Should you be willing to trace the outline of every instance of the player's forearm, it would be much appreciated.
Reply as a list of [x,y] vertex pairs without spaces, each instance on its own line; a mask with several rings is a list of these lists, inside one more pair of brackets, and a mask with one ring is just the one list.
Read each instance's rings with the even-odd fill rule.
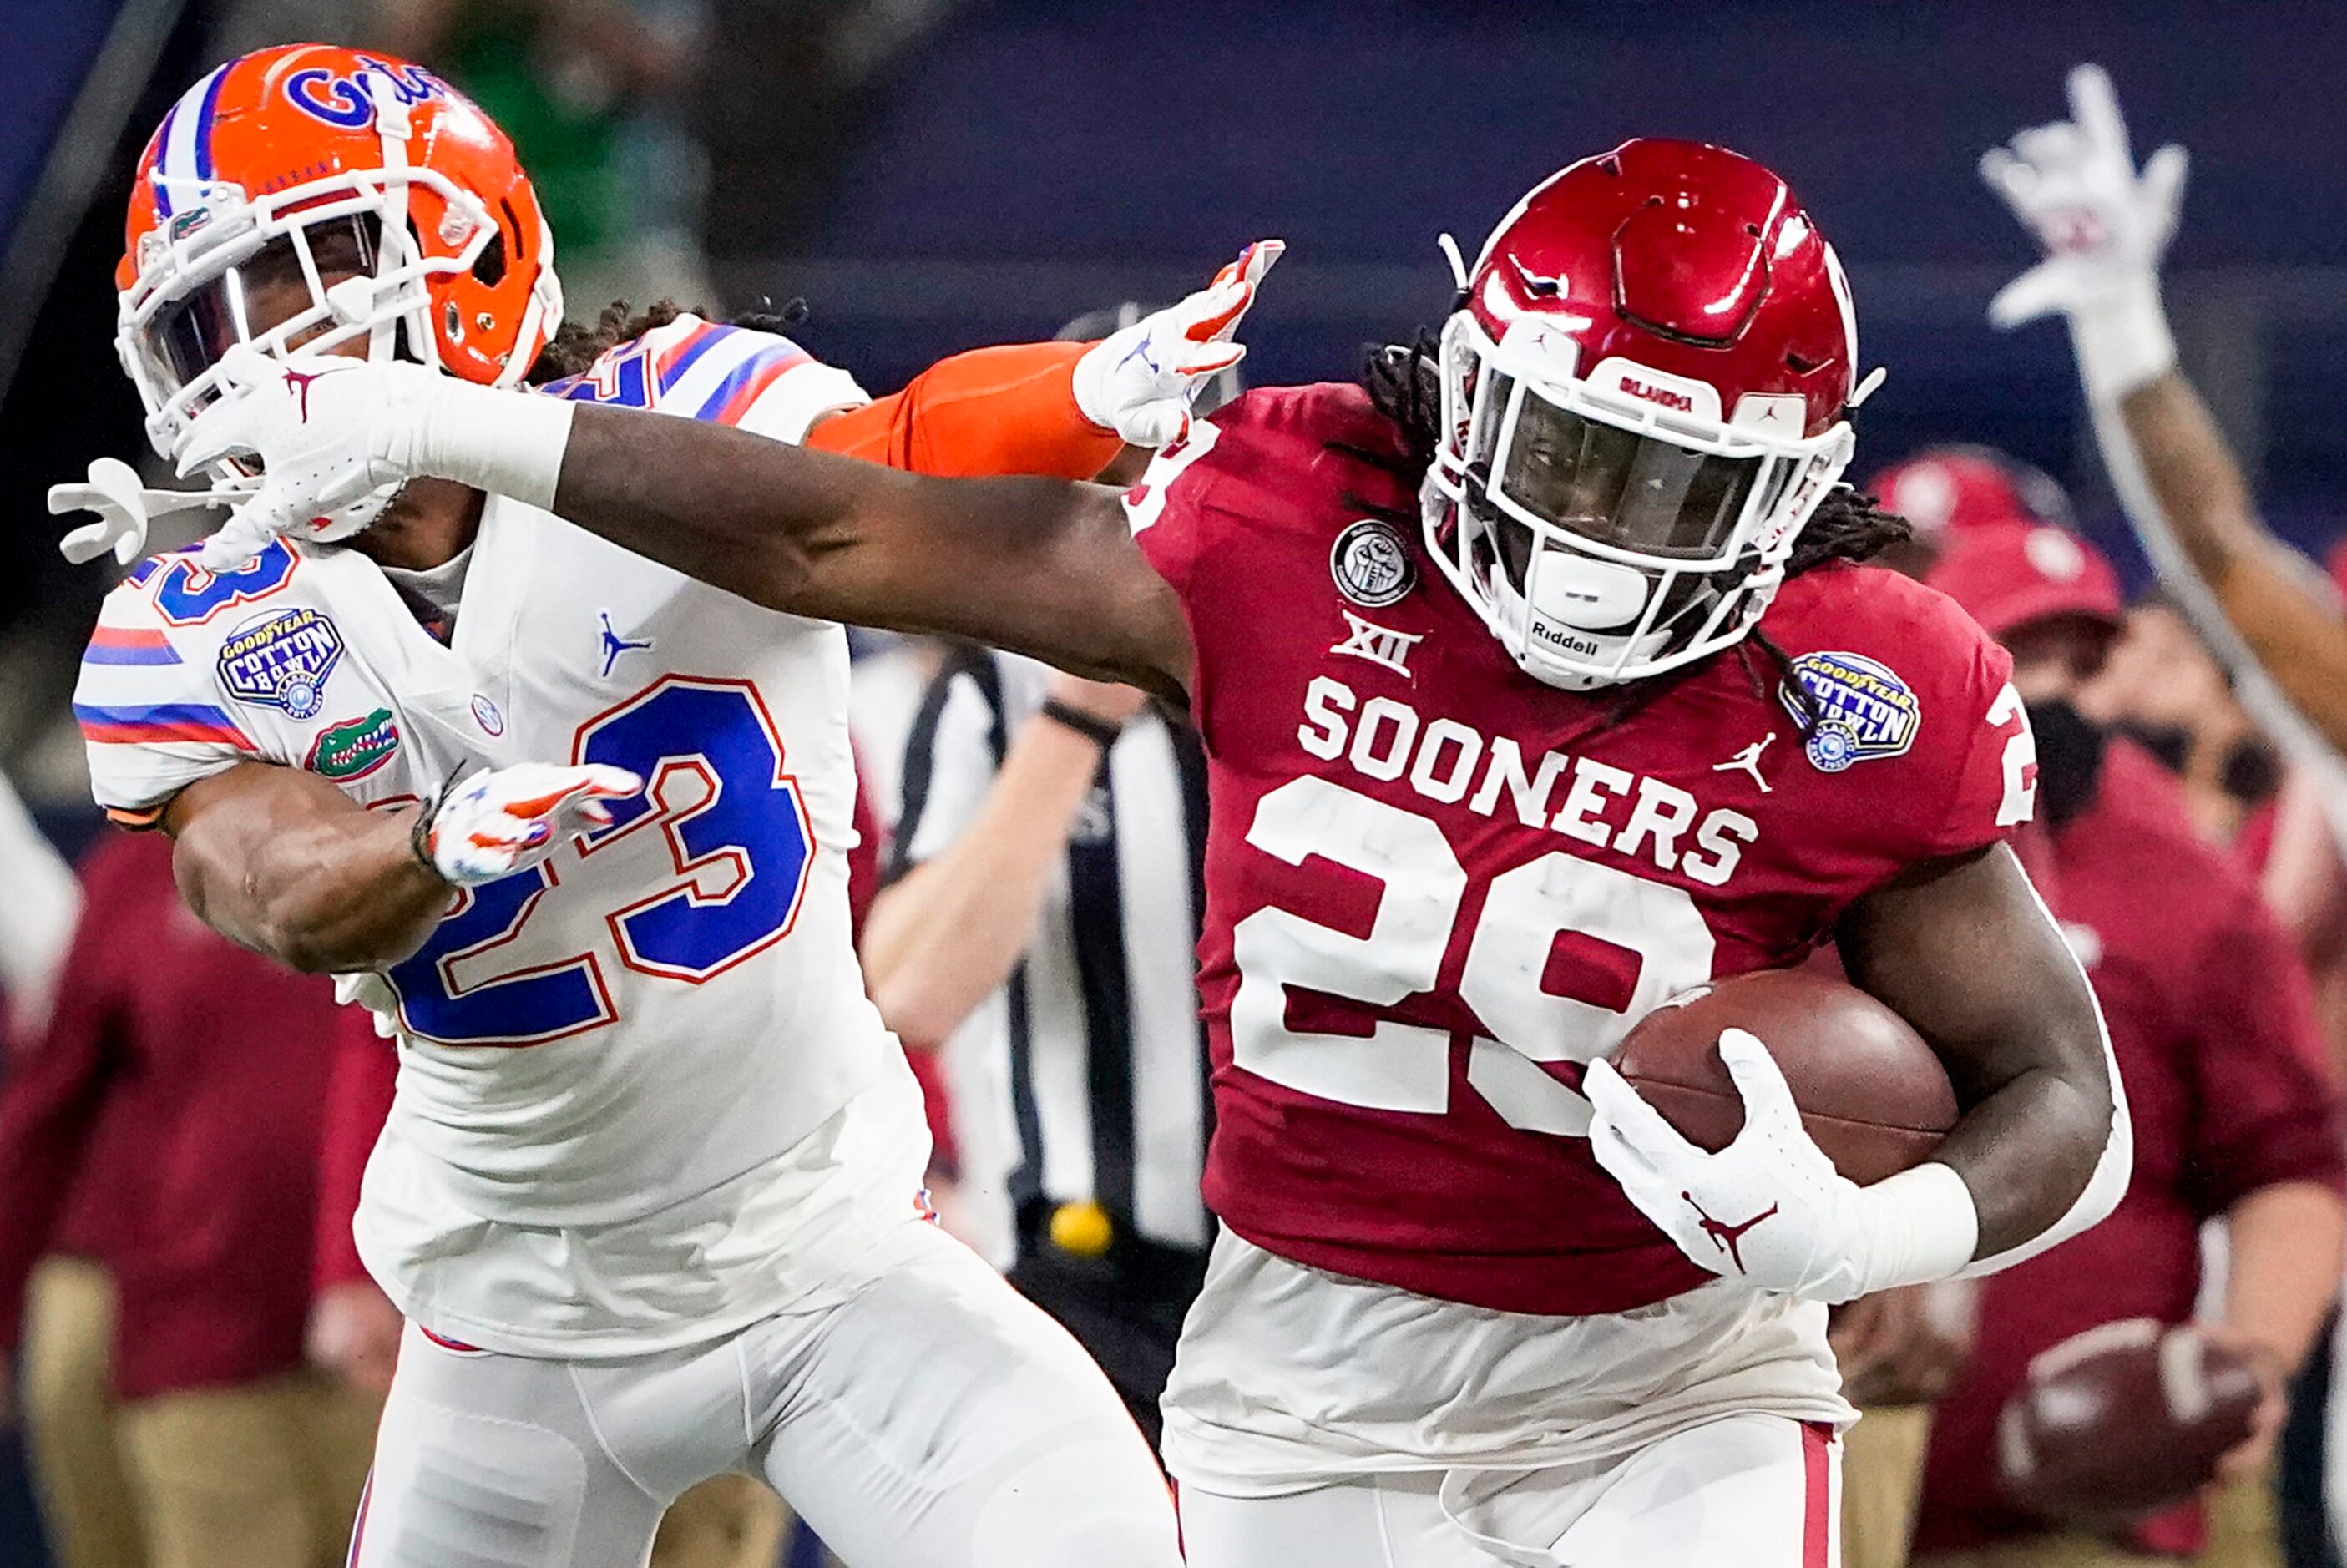
[[2091,988],[2009,848],[1997,848],[1920,868],[1853,904],[1837,934],[1840,954],[1852,980],[1898,1011],[1928,1040],[1946,1065],[1964,1114],[1932,1158],[1962,1177],[1978,1215],[1973,1258],[1980,1270],[2006,1266],[2096,1223],[2118,1201],[2131,1168],[2131,1134],[2117,1072]]
[[2118,402],[2121,423],[2161,514],[2233,626],[2293,704],[2335,745],[2347,745],[2347,621],[2306,570],[2260,523],[2245,478],[2201,398],[2179,372],[2172,370],[2133,390]]
[[[565,405],[572,417],[551,502],[562,517],[655,560],[772,609],[878,628],[960,637],[1029,654],[1064,668],[1181,700],[1190,664],[1190,638],[1176,598],[1133,547],[1114,493],[1098,487],[1033,478],[932,480],[795,448],[720,426],[610,408]],[[425,469],[493,487],[504,470],[503,459]]]
[[2238,563],[2260,555],[2272,541],[2258,523],[2246,482],[2206,406],[2179,370],[2170,369],[2118,399],[2119,412],[2160,510],[2202,576],[2221,596],[2226,577]]
[[1957,1171],[1972,1194],[1980,1223],[1973,1262],[2001,1267],[2086,1228],[2106,1215],[2125,1189],[2127,1160],[2123,1152],[2112,1166],[2115,1118],[2112,1097],[2100,1074],[2069,1073],[2051,1068],[2028,1070],[1973,1105],[1933,1157]]
[[877,897],[866,922],[864,959],[874,999],[888,1026],[907,1042],[937,1046],[1006,979],[1032,938],[1046,887],[1064,851],[1071,827],[1092,787],[1101,754],[1097,743],[1053,723],[1037,722],[1020,731],[978,815],[953,845]]
[[2310,1182],[2286,1182],[2257,1189],[2238,1201],[2226,1214],[2229,1263],[2222,1321],[2239,1338],[2270,1353],[2285,1377],[2304,1360],[2337,1297],[2343,1252],[2347,1252],[2347,1205],[2331,1187]]
[[417,807],[373,812],[361,810],[323,782],[284,768],[267,771],[313,784],[334,796],[333,804],[316,799],[302,786],[278,786],[276,780],[204,781],[182,793],[165,819],[177,839],[173,866],[183,896],[198,916],[229,938],[304,972],[343,972],[386,967],[415,953],[447,912],[456,890],[421,862],[410,845]]

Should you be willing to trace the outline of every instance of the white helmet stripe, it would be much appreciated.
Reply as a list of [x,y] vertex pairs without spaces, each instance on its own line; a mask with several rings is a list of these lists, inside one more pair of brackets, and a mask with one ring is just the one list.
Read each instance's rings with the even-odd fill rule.
[[220,83],[230,67],[224,65],[214,68],[181,96],[167,117],[158,166],[165,176],[174,179],[208,179],[212,177],[210,155],[210,125]]

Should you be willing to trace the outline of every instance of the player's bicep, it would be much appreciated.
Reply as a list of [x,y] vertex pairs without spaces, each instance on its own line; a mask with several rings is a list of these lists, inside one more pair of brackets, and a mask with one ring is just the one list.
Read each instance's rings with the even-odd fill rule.
[[1950,1072],[1961,1103],[1969,1107],[2029,1071],[2049,1071],[2107,1102],[2109,1088],[2098,1010],[2086,976],[2010,848],[1999,844],[1919,865],[1851,905],[1836,929],[1837,947],[1851,980],[1898,1011],[1932,1045]]
[[286,845],[316,844],[322,831],[330,837],[338,825],[354,832],[367,821],[366,809],[318,774],[273,764],[244,763],[187,784],[162,805],[159,824],[174,841],[173,868],[176,881],[188,906],[210,927],[241,944],[265,952],[276,949],[274,869]]

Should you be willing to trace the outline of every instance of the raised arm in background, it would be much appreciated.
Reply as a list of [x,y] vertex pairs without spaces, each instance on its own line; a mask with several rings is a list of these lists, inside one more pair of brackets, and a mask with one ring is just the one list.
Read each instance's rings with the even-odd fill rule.
[[[2047,257],[2001,291],[1990,307],[1990,320],[2003,329],[2055,313],[2066,320],[2105,462],[2148,553],[2193,613],[2198,585],[2181,579],[2186,562],[2271,682],[2334,751],[2347,751],[2347,620],[2315,571],[2261,524],[2243,475],[2199,395],[2181,374],[2160,291],[2158,267],[2176,229],[2188,161],[2180,146],[2162,147],[2137,171],[2111,82],[2099,67],[2077,67],[2068,78],[2073,119],[2023,131],[1983,158],[1983,175],[2038,239]],[[2289,724],[2261,712],[2260,720],[2285,732]]]

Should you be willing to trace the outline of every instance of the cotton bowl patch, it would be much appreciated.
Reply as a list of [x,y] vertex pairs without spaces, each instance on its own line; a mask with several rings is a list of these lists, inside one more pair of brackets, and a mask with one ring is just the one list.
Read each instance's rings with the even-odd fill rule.
[[331,780],[344,782],[365,776],[379,768],[392,757],[399,744],[398,728],[390,709],[379,708],[368,715],[338,723],[319,733],[305,759],[304,767]]
[[220,682],[231,697],[251,705],[279,709],[296,720],[313,720],[323,708],[323,690],[344,649],[333,620],[320,611],[306,607],[271,613],[239,628],[223,641],[216,662]]
[[[1901,755],[1911,749],[1920,727],[1920,702],[1911,688],[1888,667],[1873,660],[1845,651],[1820,651],[1801,655],[1791,661],[1792,677],[1813,701],[1819,716],[1804,746],[1810,762],[1822,773],[1838,773],[1859,762]],[[1789,682],[1780,692],[1786,707],[1798,720],[1806,716],[1798,696]]]

